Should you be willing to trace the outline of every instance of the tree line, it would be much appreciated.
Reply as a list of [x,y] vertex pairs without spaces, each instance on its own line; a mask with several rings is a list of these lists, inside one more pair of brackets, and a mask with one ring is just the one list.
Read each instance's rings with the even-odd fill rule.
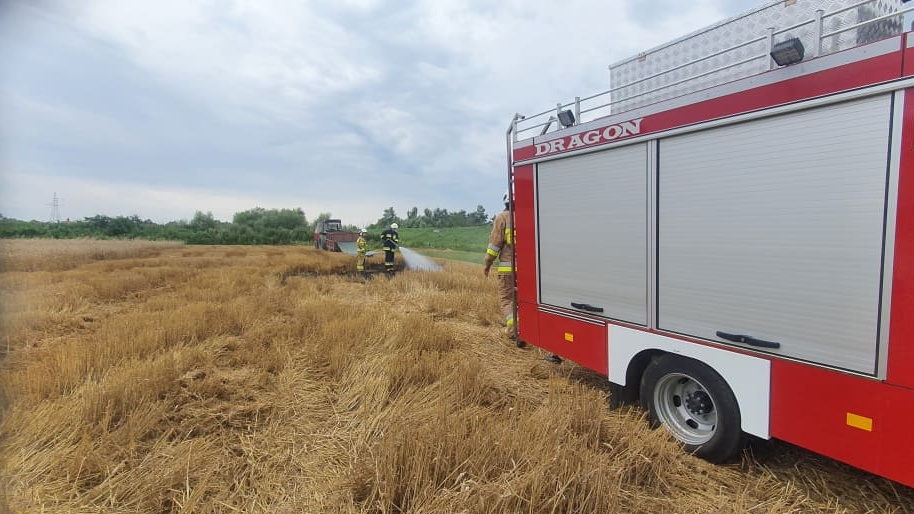
[[[63,239],[86,238],[113,238],[180,241],[189,244],[261,245],[280,245],[311,243],[316,224],[331,218],[331,213],[321,213],[312,221],[308,220],[301,208],[289,209],[265,209],[260,207],[233,214],[232,222],[225,222],[215,219],[211,212],[197,211],[191,220],[174,221],[161,224],[136,216],[115,216],[97,215],[78,221],[55,222],[25,221],[5,217],[0,213],[0,238],[50,238]],[[402,227],[448,227],[484,224],[488,221],[483,206],[478,206],[476,211],[469,214],[462,210],[451,214],[445,209],[425,209],[421,215],[416,207],[409,210],[406,219],[399,218],[391,206],[372,227],[386,227],[395,222]],[[346,229],[354,231],[359,228],[351,225]]]
[[385,209],[382,216],[372,227],[384,229],[392,223],[397,223],[402,228],[432,228],[461,227],[483,225],[490,221],[483,205],[478,205],[474,212],[468,212],[464,210],[453,212],[439,208],[431,209],[427,208],[420,214],[417,207],[413,207],[407,211],[406,219],[397,216],[393,207]]

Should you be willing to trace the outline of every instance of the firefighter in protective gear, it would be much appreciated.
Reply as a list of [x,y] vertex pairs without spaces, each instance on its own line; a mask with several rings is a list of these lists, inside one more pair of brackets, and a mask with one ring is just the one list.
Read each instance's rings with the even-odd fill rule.
[[356,241],[357,247],[357,271],[364,271],[365,269],[366,254],[367,248],[367,241],[365,237],[367,234],[367,230],[362,229]]
[[[510,211],[511,204],[507,191],[503,197],[505,209],[495,217],[484,261],[484,276],[488,277],[492,265],[497,261],[498,292],[501,308],[504,315],[506,335],[515,341],[518,348],[522,348],[526,346],[525,342],[518,338],[517,326],[514,314],[515,306],[514,283],[514,234]],[[563,359],[554,353],[544,359],[552,363],[561,363]]]
[[[491,268],[497,260],[498,293],[505,324],[505,333],[512,339],[517,339],[517,329],[514,316],[514,264],[513,259],[514,239],[508,194],[507,191],[503,197],[505,209],[495,217],[489,239],[484,262],[484,276],[488,277]],[[518,340],[518,347],[522,345]]]
[[388,271],[394,271],[394,252],[399,246],[398,223],[392,223],[388,229],[381,233],[381,239],[385,254],[385,269]]

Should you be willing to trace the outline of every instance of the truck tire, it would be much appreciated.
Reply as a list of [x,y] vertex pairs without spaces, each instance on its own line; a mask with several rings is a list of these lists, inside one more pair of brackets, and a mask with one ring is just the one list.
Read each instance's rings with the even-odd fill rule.
[[745,445],[744,435],[741,429],[741,418],[738,404],[734,394],[724,379],[710,367],[696,360],[671,354],[665,354],[652,359],[641,378],[640,401],[643,408],[648,411],[650,424],[655,428],[665,425],[674,438],[683,443],[686,451],[713,463],[723,463],[731,460],[739,454]]
[[627,386],[623,386],[610,382],[609,385],[609,396],[608,405],[610,410],[618,410],[624,407],[630,406],[638,404],[638,389],[637,384]]

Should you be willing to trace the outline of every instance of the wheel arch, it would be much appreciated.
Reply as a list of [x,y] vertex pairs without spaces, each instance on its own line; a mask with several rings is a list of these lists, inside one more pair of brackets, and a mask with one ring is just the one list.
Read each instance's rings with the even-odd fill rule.
[[695,360],[709,367],[721,376],[733,392],[739,407],[743,432],[769,440],[770,406],[770,360],[695,343],[686,342],[678,339],[648,332],[611,325],[608,331],[609,380],[627,392],[637,391],[643,372],[652,359],[656,356],[668,353]]
[[632,405],[637,404],[640,396],[639,385],[643,374],[653,358],[665,353],[661,350],[655,349],[646,349],[632,356],[627,365],[623,380],[620,384],[612,380],[612,374],[610,374],[611,386],[611,393],[610,404],[611,408],[617,408],[626,405]]

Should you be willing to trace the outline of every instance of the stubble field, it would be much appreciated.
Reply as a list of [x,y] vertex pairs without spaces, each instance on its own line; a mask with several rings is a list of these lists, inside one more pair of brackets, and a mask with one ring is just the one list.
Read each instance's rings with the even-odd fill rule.
[[355,258],[302,247],[188,247],[166,243],[0,241],[0,336],[0,495],[0,511],[58,513],[268,512],[273,513],[844,513],[914,513],[912,490],[778,442],[759,443],[732,466],[714,466],[682,453],[662,430],[649,431],[639,409],[608,410],[606,380],[572,363],[548,364],[541,349],[518,349],[501,334],[494,278],[484,279],[479,264],[446,261],[441,272],[404,271],[391,278],[365,279],[352,273]]

